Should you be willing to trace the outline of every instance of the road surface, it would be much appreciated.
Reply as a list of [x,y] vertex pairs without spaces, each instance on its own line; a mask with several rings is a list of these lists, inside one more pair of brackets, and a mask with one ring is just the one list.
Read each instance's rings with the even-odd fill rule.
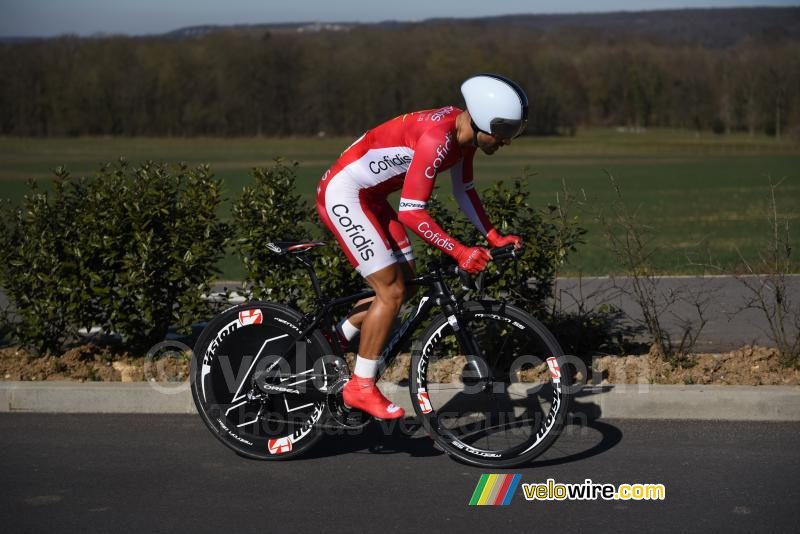
[[521,474],[521,483],[544,483],[549,478],[565,483],[579,483],[588,478],[597,483],[660,483],[666,487],[665,501],[579,501],[545,502],[526,501],[519,486],[509,506],[467,506],[481,474],[490,471],[463,465],[438,452],[427,437],[413,432],[412,419],[404,430],[396,425],[387,435],[377,423],[356,436],[326,436],[307,458],[286,462],[259,462],[238,457],[213,438],[197,416],[1,414],[0,419],[0,451],[3,492],[0,501],[0,524],[5,532],[113,532],[117,534],[149,532],[325,532],[345,531],[416,532],[477,532],[492,528],[499,532],[593,531],[698,532],[795,531],[800,521],[800,423],[755,423],[609,420],[569,426],[545,458],[526,467],[508,471]]

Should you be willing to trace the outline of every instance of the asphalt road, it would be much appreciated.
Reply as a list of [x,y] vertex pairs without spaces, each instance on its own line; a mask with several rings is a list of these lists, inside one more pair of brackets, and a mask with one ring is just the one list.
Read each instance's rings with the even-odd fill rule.
[[376,424],[356,436],[326,436],[308,458],[287,462],[258,462],[237,457],[211,436],[197,416],[177,416],[1,414],[0,419],[0,472],[2,476],[0,523],[3,532],[297,532],[362,531],[401,532],[448,531],[474,532],[491,528],[501,532],[572,530],[603,532],[741,532],[752,531],[795,532],[800,521],[800,424],[613,420],[570,426],[544,459],[512,472],[520,473],[522,483],[558,482],[577,483],[589,478],[598,483],[664,483],[667,497],[662,501],[588,501],[526,502],[519,487],[509,507],[467,506],[481,474],[489,471],[459,464],[436,450],[427,437],[402,431],[396,426],[388,435]]
[[[762,311],[746,307],[754,294],[742,283],[743,279],[755,287],[760,278],[748,277],[739,280],[733,277],[678,277],[659,277],[653,290],[658,297],[659,318],[663,326],[673,339],[680,340],[688,324],[695,332],[700,328],[696,351],[709,352],[734,350],[749,344],[774,346],[769,330],[769,325]],[[581,308],[589,310],[605,305],[621,310],[619,326],[641,332],[631,337],[644,341],[650,340],[643,329],[643,313],[632,296],[633,289],[630,278],[613,278],[558,279],[556,291],[565,310],[575,312]],[[800,275],[789,275],[786,280],[788,300],[792,303],[795,316],[800,313]],[[703,319],[698,315],[698,305],[703,314]],[[789,320],[785,327],[791,328]]]

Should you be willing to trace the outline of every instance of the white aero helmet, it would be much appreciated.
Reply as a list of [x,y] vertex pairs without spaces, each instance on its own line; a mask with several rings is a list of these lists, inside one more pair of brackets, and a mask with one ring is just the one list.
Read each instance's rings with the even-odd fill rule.
[[510,139],[518,136],[524,131],[527,124],[528,108],[528,100],[526,94],[519,85],[507,78],[496,74],[482,73],[469,78],[462,84],[461,88],[472,123],[472,127],[476,132],[481,131],[499,138]]

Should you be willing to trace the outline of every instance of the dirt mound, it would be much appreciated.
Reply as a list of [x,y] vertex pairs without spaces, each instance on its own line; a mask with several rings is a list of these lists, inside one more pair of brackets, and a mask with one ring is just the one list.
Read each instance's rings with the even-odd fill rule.
[[[776,349],[756,346],[747,346],[733,352],[691,355],[683,366],[673,366],[654,353],[634,356],[604,356],[595,359],[589,374],[590,381],[605,384],[639,383],[660,384],[779,385],[800,385],[800,369],[781,367]],[[152,361],[142,357],[136,357],[104,347],[89,344],[71,349],[60,356],[34,356],[20,348],[10,347],[0,349],[0,379],[19,381],[43,381],[47,380],[124,382],[145,381],[181,381],[187,379],[190,365],[189,354]],[[467,360],[462,356],[433,362],[429,368],[429,380],[442,383],[457,381],[460,377]],[[408,378],[411,354],[400,354],[382,376],[385,381],[402,382]],[[546,365],[542,364],[536,368],[523,370],[522,381],[545,380],[548,374]],[[351,370],[355,363],[355,353],[346,357]]]
[[611,383],[688,384],[745,385],[800,385],[800,370],[793,368],[785,368],[780,364],[778,351],[774,348],[747,346],[738,350],[724,353],[708,353],[691,355],[682,366],[674,366],[653,352],[638,356],[607,356],[595,359],[593,364],[594,376],[603,379],[596,381],[605,384]]
[[155,362],[142,357],[133,357],[127,353],[116,351],[108,347],[100,347],[93,344],[88,344],[73,348],[58,356],[35,356],[20,348],[10,347],[0,349],[0,376],[3,380],[24,381],[95,381],[112,382],[116,381],[129,382],[150,380],[163,381],[185,380],[188,376],[190,361],[186,359],[166,358]]

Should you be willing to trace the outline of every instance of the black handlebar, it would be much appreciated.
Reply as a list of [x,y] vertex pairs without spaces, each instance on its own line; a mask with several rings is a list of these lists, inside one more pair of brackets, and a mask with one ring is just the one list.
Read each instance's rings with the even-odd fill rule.
[[[456,265],[453,272],[459,276],[462,287],[466,290],[476,290],[483,293],[484,288],[498,280],[503,273],[500,272],[492,276],[487,279],[485,270],[479,273],[475,279],[468,273]],[[493,261],[496,263],[501,271],[506,260],[511,259],[516,259],[522,250],[516,250],[514,244],[510,244],[505,246],[496,248],[489,251]]]
[[497,262],[498,261],[510,258],[515,258],[518,254],[514,244],[510,244],[505,246],[490,250],[493,261]]

